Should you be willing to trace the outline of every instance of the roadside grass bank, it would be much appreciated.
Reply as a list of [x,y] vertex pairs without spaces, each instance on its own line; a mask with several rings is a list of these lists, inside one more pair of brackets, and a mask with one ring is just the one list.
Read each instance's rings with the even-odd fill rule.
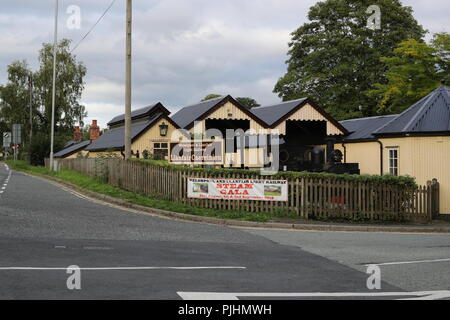
[[62,170],[57,172],[51,171],[44,167],[30,165],[24,161],[16,161],[9,160],[5,161],[11,169],[43,177],[54,177],[71,183],[77,186],[94,192],[123,200],[130,203],[156,209],[191,215],[242,221],[265,222],[269,222],[275,219],[292,219],[300,222],[305,221],[294,213],[285,211],[263,212],[251,212],[200,208],[184,204],[161,199],[161,196],[147,196],[128,191],[115,187],[102,181],[71,170]]

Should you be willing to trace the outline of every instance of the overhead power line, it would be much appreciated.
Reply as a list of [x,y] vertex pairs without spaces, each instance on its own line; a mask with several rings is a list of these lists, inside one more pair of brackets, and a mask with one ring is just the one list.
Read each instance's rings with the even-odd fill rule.
[[103,18],[111,8],[114,4],[116,1],[117,0],[113,0],[103,13],[95,23],[89,30],[79,41],[74,47],[71,51],[71,53],[76,50],[81,43],[82,43],[82,41],[86,39],[88,35],[92,32],[97,25]]

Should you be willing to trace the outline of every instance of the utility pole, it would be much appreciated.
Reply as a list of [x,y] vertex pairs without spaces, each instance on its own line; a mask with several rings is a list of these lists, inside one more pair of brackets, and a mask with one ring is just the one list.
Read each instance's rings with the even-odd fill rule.
[[55,112],[56,89],[56,65],[57,43],[57,38],[58,16],[58,0],[55,0],[55,10],[54,33],[53,56],[53,76],[52,99],[52,104],[51,127],[51,134],[50,157],[50,170],[53,171],[54,167],[53,161],[54,155],[54,134]]
[[125,135],[124,133],[125,158],[126,160],[131,158],[131,71],[132,37],[132,0],[127,0],[126,11],[126,77],[125,100]]
[[30,130],[29,135],[30,133],[29,142],[30,147],[32,142],[33,128],[33,124],[32,119],[33,121],[32,108],[32,95],[33,85],[32,72],[30,72],[29,81],[29,96],[29,104]]

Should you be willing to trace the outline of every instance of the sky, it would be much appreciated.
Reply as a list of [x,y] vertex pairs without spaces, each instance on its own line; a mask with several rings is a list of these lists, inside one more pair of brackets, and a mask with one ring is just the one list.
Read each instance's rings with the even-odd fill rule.
[[[314,0],[133,0],[133,33],[132,108],[137,109],[160,101],[174,113],[182,107],[197,102],[210,93],[229,94],[235,97],[247,96],[255,99],[263,106],[281,101],[272,91],[278,79],[285,74],[288,46],[291,32],[307,21],[308,9],[318,1]],[[102,128],[113,117],[124,112],[125,52],[125,0],[117,0],[99,24],[74,52],[78,60],[83,62],[88,70],[82,102],[87,108],[88,114],[85,124],[96,118]],[[0,83],[6,83],[6,66],[13,61],[25,59],[34,71],[38,66],[37,54],[42,45],[53,41],[54,0],[1,0],[0,23]],[[71,38],[74,45],[84,36],[113,0],[59,0],[59,11],[58,38]],[[403,4],[413,7],[415,19],[431,33],[450,31],[450,23],[447,16],[450,11],[450,0],[403,0]],[[74,5],[79,7],[81,20],[80,28],[69,28],[67,24],[73,13],[67,10]]]

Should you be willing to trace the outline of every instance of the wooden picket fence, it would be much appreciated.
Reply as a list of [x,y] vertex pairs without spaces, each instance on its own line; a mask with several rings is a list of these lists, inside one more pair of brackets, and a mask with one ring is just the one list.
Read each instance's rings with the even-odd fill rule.
[[[367,183],[355,182],[332,179],[318,179],[304,178],[288,180],[288,201],[284,202],[239,200],[197,199],[187,198],[187,178],[211,178],[204,172],[197,172],[176,170],[166,167],[149,165],[148,163],[111,158],[99,158],[97,159],[71,159],[57,160],[57,169],[70,169],[100,179],[114,186],[137,193],[149,196],[158,196],[158,198],[210,209],[243,210],[250,212],[268,212],[287,211],[294,212],[305,219],[311,218],[320,219],[339,219],[393,221],[406,221],[429,222],[439,211],[439,183],[414,188],[405,188],[395,185],[374,185]],[[217,179],[256,179],[270,180],[270,177],[263,177],[245,171],[241,174],[232,173],[213,177]]]

